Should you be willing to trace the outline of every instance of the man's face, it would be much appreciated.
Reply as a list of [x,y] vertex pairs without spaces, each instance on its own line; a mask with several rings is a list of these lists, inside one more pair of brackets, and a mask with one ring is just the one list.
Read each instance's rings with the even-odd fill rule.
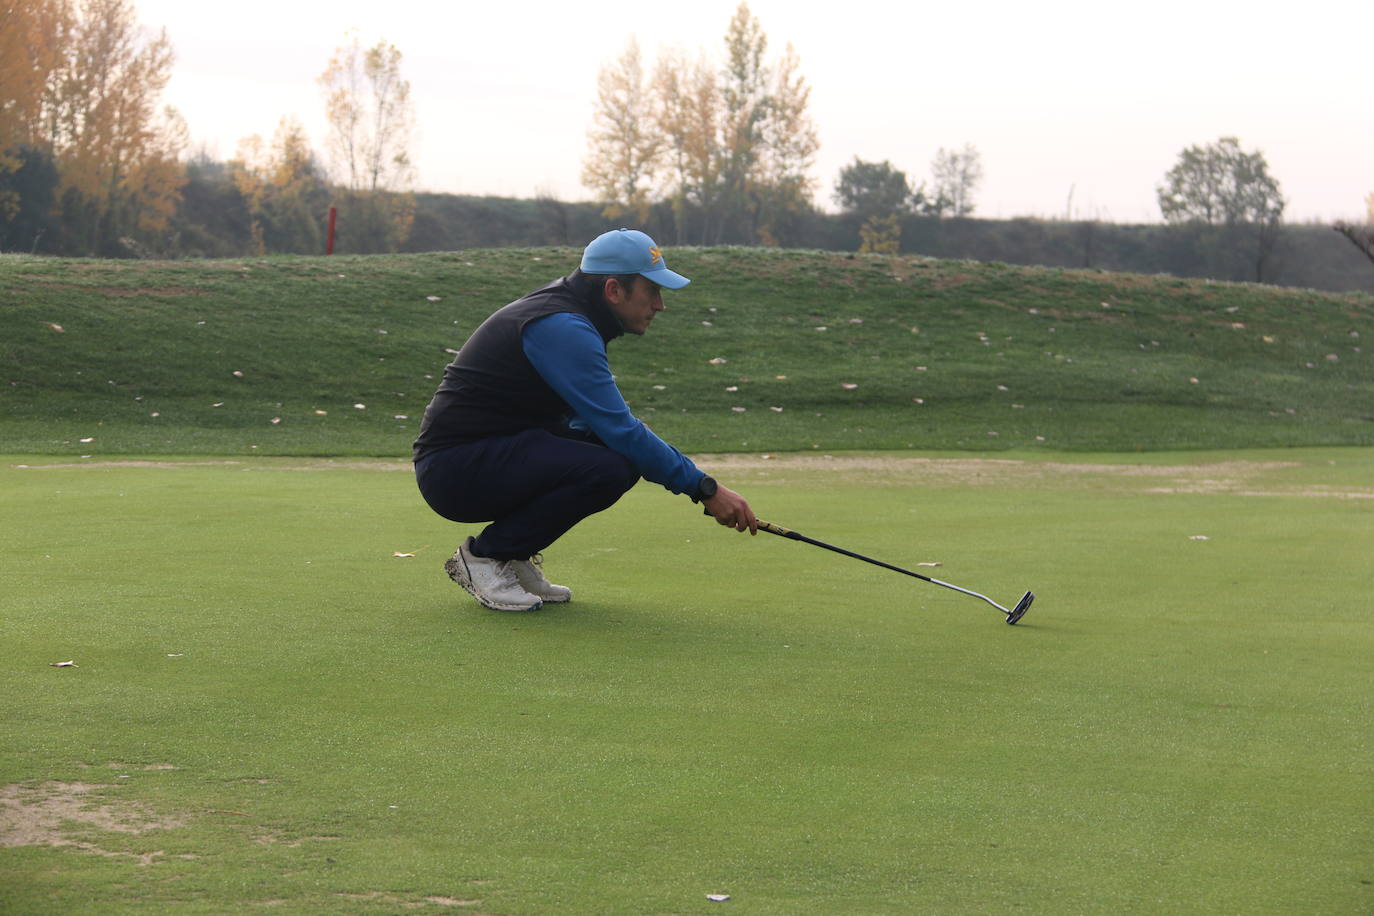
[[630,287],[623,286],[618,279],[610,278],[605,283],[606,299],[628,333],[643,335],[647,330],[654,316],[664,309],[660,285],[642,276],[636,279]]

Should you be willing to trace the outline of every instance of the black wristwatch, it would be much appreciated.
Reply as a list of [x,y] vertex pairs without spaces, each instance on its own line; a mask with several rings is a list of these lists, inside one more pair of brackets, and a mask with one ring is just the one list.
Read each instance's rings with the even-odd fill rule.
[[716,495],[718,488],[717,482],[711,476],[704,476],[699,482],[697,494],[693,501],[700,502],[711,498]]

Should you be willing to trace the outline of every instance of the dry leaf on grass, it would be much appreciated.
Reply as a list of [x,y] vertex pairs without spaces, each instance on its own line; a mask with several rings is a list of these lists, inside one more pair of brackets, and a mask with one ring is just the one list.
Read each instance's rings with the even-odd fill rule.
[[56,667],[60,668],[69,667],[80,667],[72,660],[50,663],[50,667]]

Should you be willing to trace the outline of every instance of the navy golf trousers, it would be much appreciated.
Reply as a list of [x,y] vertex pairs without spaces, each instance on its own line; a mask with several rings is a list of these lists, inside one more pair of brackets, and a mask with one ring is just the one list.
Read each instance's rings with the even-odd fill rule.
[[509,436],[491,438],[451,447],[427,456],[415,464],[417,484],[424,499],[442,517],[457,522],[491,522],[474,540],[473,551],[476,555],[500,560],[527,559],[547,547],[583,519],[612,505],[639,480],[639,472],[625,457],[601,444],[559,436],[542,429],[531,429]]

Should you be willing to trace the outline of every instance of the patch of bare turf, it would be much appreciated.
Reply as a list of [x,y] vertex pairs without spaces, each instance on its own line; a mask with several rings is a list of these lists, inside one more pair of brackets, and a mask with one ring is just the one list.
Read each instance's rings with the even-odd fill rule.
[[[182,826],[183,822],[177,818],[160,816],[142,803],[108,798],[100,794],[110,786],[81,783],[47,782],[36,785],[17,784],[0,787],[0,847],[37,846],[70,846],[106,856],[130,855],[106,851],[94,844],[72,838],[74,832],[92,828],[99,831],[136,834]],[[145,866],[163,853],[159,851],[132,856]]]

